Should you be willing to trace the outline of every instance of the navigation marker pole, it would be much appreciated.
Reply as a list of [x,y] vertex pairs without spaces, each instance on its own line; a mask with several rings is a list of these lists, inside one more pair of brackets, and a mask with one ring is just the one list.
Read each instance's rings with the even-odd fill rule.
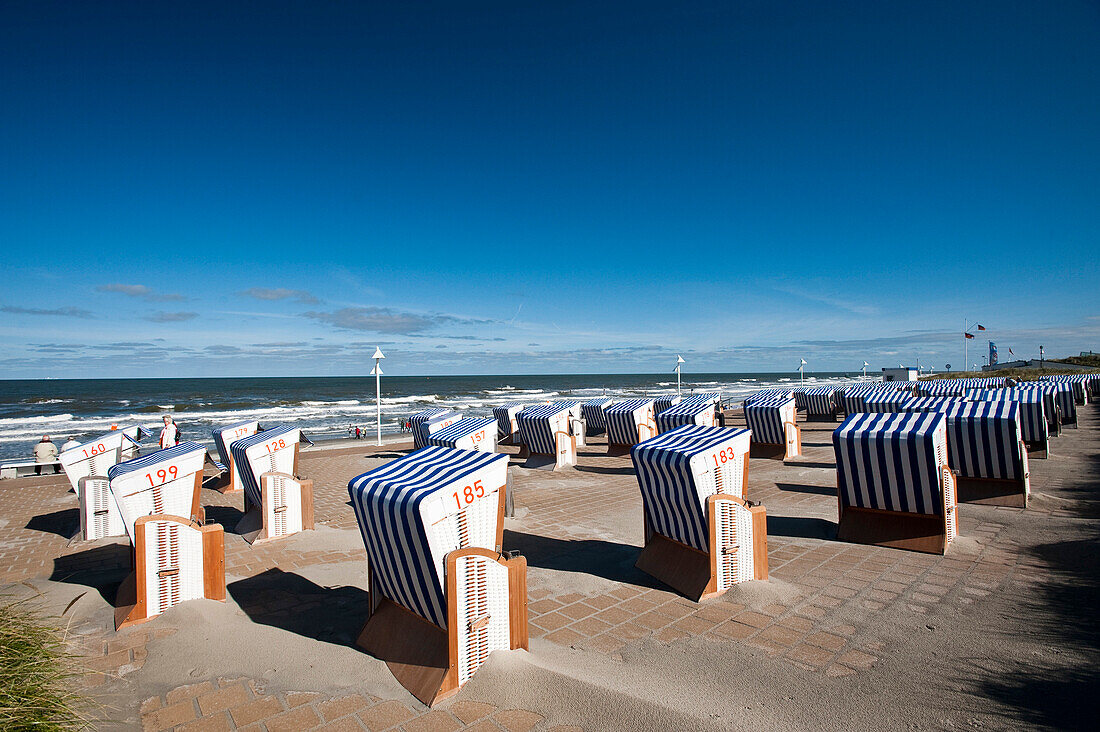
[[865,361],[864,360],[862,369],[863,373],[863,379],[866,380],[867,374],[867,369],[869,365],[869,363]]
[[677,374],[677,396],[680,397],[681,393],[681,364],[685,363],[685,360],[679,355],[677,355],[677,359],[676,366],[675,370]]
[[805,360],[800,358],[800,365],[798,369],[800,376],[800,386],[804,386],[804,366],[808,364]]
[[378,346],[375,351],[372,357],[375,362],[374,367],[370,373],[376,376],[376,408],[377,430],[377,445],[382,446],[381,416],[380,399],[380,377],[383,372],[380,367],[380,360],[386,358]]

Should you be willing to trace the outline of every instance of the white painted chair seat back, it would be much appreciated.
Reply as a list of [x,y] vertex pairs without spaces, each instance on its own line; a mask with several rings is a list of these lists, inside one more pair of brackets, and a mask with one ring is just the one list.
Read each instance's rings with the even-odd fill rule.
[[455,622],[458,638],[458,667],[459,685],[464,684],[485,662],[492,651],[510,649],[510,614],[508,569],[491,558],[474,554],[459,557],[455,564],[455,576],[457,601]]
[[262,492],[270,499],[263,502],[264,524],[268,531],[267,538],[276,538],[298,533],[304,530],[302,491],[301,483],[292,475],[279,472],[266,472],[260,476]]
[[89,541],[109,537],[126,535],[126,527],[120,511],[110,488],[110,480],[105,476],[93,476],[80,478],[77,490],[80,516],[80,527],[84,539]]
[[718,500],[714,502],[715,531],[714,535],[716,544],[711,550],[716,562],[717,576],[717,592],[722,593],[739,583],[753,580],[755,576],[753,521],[753,516],[743,503],[736,500]]
[[141,544],[145,554],[145,572],[146,604],[148,616],[157,615],[182,602],[204,597],[203,536],[201,530],[182,518],[165,517],[143,521],[144,540]]

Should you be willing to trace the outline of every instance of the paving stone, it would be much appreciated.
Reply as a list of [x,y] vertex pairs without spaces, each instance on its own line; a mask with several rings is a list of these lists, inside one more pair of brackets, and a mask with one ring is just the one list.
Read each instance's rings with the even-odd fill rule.
[[251,694],[242,683],[204,693],[198,697],[198,702],[201,713],[207,715],[233,707],[244,703],[251,699]]
[[509,732],[527,732],[536,726],[544,718],[540,715],[530,711],[515,709],[501,710],[494,716],[494,720],[502,727]]
[[377,732],[402,723],[412,718],[414,714],[402,703],[395,701],[386,701],[359,712],[358,716],[368,729]]
[[265,696],[245,703],[231,709],[230,714],[235,724],[240,727],[250,724],[275,715],[284,710],[277,697],[271,696]]
[[472,701],[455,701],[448,710],[463,722],[468,724],[478,720],[489,716],[497,710],[496,705]]
[[186,724],[177,729],[180,732],[227,732],[233,729],[228,717],[226,713],[221,712],[211,716],[206,716],[198,720]]
[[451,714],[440,710],[432,710],[402,725],[402,729],[406,732],[451,732],[460,728],[460,723],[453,718]]
[[317,705],[318,710],[325,721],[331,721],[352,714],[369,705],[370,701],[361,695],[354,694],[325,701]]
[[193,720],[196,716],[193,701],[189,698],[163,707],[142,716],[143,729],[153,732],[157,732],[171,728]]

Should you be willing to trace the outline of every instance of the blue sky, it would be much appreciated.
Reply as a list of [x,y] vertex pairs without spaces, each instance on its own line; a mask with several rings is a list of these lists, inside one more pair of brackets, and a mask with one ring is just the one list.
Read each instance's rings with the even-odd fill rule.
[[689,371],[791,371],[804,356],[811,370],[856,370],[862,364],[961,364],[963,317],[981,320],[1006,357],[1100,349],[1100,8],[1088,2],[397,3],[58,3],[27,1],[0,5],[0,238],[4,275],[0,298],[0,377],[366,374],[375,343],[387,351],[387,374],[665,371],[680,352]]

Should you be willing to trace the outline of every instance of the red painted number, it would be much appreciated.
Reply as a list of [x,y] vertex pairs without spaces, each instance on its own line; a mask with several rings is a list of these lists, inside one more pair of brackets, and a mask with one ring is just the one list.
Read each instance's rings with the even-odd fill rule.
[[482,481],[479,480],[474,482],[472,486],[466,486],[461,493],[457,491],[452,494],[456,502],[457,508],[460,510],[472,503],[477,498],[485,497],[485,491],[482,485]]
[[732,447],[730,447],[715,454],[712,454],[712,459],[714,460],[716,467],[721,463],[721,465],[736,458],[736,453]]
[[270,454],[278,450],[287,447],[284,439],[280,438],[269,443],[266,443],[265,447]]
[[85,457],[90,457],[95,455],[105,453],[105,447],[103,443],[98,443],[90,447],[81,448]]
[[171,480],[175,480],[178,476],[178,466],[172,465],[165,469],[160,469],[156,471],[155,476],[159,482],[154,482],[154,473],[147,473],[146,477],[149,481],[151,486],[160,485]]

